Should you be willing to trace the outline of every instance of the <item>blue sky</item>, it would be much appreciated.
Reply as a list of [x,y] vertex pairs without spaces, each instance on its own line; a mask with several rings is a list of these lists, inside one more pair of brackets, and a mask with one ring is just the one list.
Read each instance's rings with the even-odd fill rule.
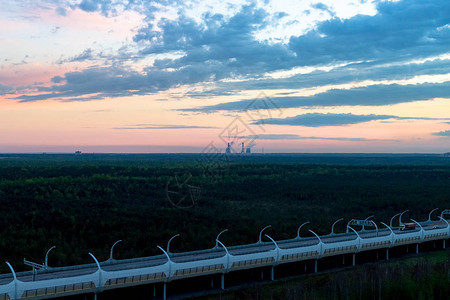
[[220,134],[239,118],[242,134],[232,135],[237,146],[239,138],[255,136],[256,149],[276,152],[447,152],[450,145],[449,131],[450,109],[450,1],[440,0],[365,1],[361,0],[329,1],[128,1],[100,0],[66,1],[39,0],[35,1],[5,1],[0,4],[0,39],[3,45],[0,50],[0,152],[52,149],[109,149],[111,153],[134,148],[139,152],[197,152],[213,141],[220,150],[226,146]]

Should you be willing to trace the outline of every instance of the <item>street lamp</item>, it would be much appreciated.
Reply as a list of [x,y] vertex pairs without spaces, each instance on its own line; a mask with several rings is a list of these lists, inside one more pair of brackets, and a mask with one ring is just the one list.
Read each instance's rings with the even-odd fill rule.
[[303,226],[309,224],[310,222],[308,221],[300,225],[297,231],[297,235],[296,239],[300,239],[300,231]]
[[[371,218],[375,216],[373,215],[372,215],[368,217],[363,221],[366,221]],[[363,223],[362,230],[363,231],[365,231],[365,226]]]
[[264,230],[271,227],[271,225],[269,225],[265,227],[260,231],[259,236],[258,244],[262,243],[262,239],[261,241],[262,237],[262,234]]
[[218,248],[219,244],[219,242],[218,244],[219,238],[221,235],[222,234],[228,231],[228,229],[226,229],[222,231],[217,235],[216,239],[216,243],[215,248]]
[[176,234],[170,238],[167,245],[167,253],[170,254],[170,244],[173,239],[179,236],[180,236],[180,234]]
[[438,208],[434,208],[436,209],[431,210],[428,216],[428,221],[426,222],[431,222],[431,215],[434,211],[438,210]]
[[330,235],[335,235],[334,230],[334,228],[335,224],[336,224],[344,219],[342,218],[341,218],[337,220],[332,224],[331,232]]
[[112,246],[110,250],[110,256],[109,260],[111,261],[115,260],[113,258],[113,253],[114,247],[119,243],[123,241],[121,240],[119,240],[115,242]]
[[44,266],[46,268],[48,268],[48,258],[50,251],[56,248],[56,246],[52,246],[46,253],[45,257]]

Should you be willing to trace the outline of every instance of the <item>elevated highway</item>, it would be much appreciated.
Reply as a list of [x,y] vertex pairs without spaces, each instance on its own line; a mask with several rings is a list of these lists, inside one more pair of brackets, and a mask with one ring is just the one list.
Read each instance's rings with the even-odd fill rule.
[[[264,229],[260,232],[258,243],[228,247],[219,240],[221,232],[216,239],[216,246],[210,249],[180,253],[172,253],[159,247],[163,254],[155,256],[120,260],[113,259],[111,250],[111,258],[104,262],[100,262],[90,253],[94,262],[91,264],[53,268],[46,266],[37,271],[15,273],[13,267],[8,263],[12,273],[0,275],[0,300],[13,299],[45,299],[87,293],[92,293],[96,295],[102,291],[130,286],[157,283],[164,283],[163,297],[166,298],[166,283],[173,280],[213,274],[221,274],[221,288],[224,289],[224,274],[235,271],[263,267],[271,267],[271,278],[276,265],[302,261],[313,260],[317,272],[317,262],[320,258],[351,254],[355,265],[355,255],[360,252],[385,248],[387,260],[389,256],[389,248],[405,245],[416,245],[416,252],[420,243],[431,241],[442,241],[444,248],[446,239],[450,238],[450,228],[449,221],[443,217],[450,214],[450,210],[444,210],[438,220],[431,220],[430,215],[426,222],[414,222],[415,228],[406,230],[400,213],[393,217],[399,216],[399,226],[392,226],[392,219],[389,225],[381,223],[381,229],[372,220],[351,220],[347,225],[347,233],[334,233],[334,223],[330,235],[320,236],[310,230],[312,237],[300,237],[301,225],[294,239],[276,241],[268,235],[264,235],[270,242],[262,242]],[[358,231],[352,228],[356,225],[376,227],[369,230],[364,228]]]

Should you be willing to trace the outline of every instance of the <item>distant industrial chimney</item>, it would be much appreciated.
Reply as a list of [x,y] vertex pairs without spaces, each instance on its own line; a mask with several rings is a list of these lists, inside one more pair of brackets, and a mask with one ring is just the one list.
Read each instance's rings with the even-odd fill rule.
[[229,142],[228,145],[226,149],[226,154],[230,154],[231,152],[231,146]]
[[244,148],[244,142],[242,142],[242,145],[241,154],[244,154],[245,153]]

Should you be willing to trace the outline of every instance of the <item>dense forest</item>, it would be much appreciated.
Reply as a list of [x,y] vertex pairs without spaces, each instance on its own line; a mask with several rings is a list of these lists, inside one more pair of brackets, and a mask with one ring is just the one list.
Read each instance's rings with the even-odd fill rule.
[[[432,208],[450,208],[450,159],[438,156],[390,155],[263,155],[219,157],[196,155],[102,155],[84,154],[80,156],[68,155],[35,154],[31,155],[0,155],[0,261],[10,261],[17,270],[29,270],[22,262],[23,258],[41,263],[47,249],[54,245],[58,247],[49,255],[50,266],[59,266],[92,262],[87,252],[92,252],[101,260],[108,259],[110,246],[120,238],[124,242],[116,247],[115,257],[119,259],[160,254],[156,246],[165,246],[170,237],[178,233],[182,236],[173,241],[171,248],[173,252],[208,248],[214,246],[215,235],[225,228],[230,230],[220,238],[228,245],[256,242],[259,230],[271,223],[270,235],[277,239],[294,238],[298,226],[305,221],[311,221],[310,228],[321,234],[329,233],[331,225],[337,218],[364,218],[373,214],[376,221],[388,222],[391,216],[407,208],[411,212],[404,217],[424,220]],[[10,272],[5,264],[0,264],[0,273]],[[343,223],[335,229],[342,232]]]
[[[357,266],[346,270],[340,270],[319,274],[314,274],[289,280],[266,284],[255,284],[237,291],[225,292],[219,297],[224,300],[255,299],[293,300],[298,299],[323,300],[358,299],[377,300],[381,299],[424,300],[434,299],[439,300],[447,300],[450,293],[450,251],[442,251],[411,258],[399,259],[388,262],[381,262]],[[210,299],[218,299],[217,295],[198,298],[203,300]]]

